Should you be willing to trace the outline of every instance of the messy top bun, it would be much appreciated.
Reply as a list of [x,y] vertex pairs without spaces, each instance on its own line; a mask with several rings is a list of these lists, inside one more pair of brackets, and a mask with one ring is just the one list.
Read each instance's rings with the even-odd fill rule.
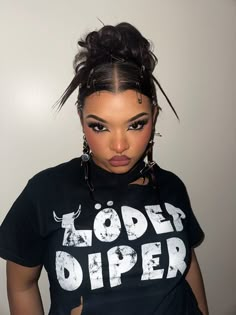
[[156,107],[157,101],[155,82],[166,98],[172,108],[175,112],[169,100],[156,79],[153,75],[154,68],[157,62],[157,58],[151,50],[150,42],[145,38],[141,34],[135,27],[128,23],[121,23],[115,26],[106,25],[99,30],[91,32],[83,39],[78,42],[79,47],[79,51],[74,60],[75,76],[59,101],[59,107],[61,108],[72,93],[78,88],[78,110],[82,110],[85,98],[94,92],[104,90],[115,92],[123,91],[129,89],[135,90],[149,97],[152,104]]
[[105,26],[98,31],[90,32],[85,39],[78,42],[79,45],[82,49],[75,58],[74,64],[76,69],[81,66],[89,67],[91,68],[101,64],[118,61],[121,60],[135,64],[139,67],[144,66],[148,71],[153,72],[157,59],[150,49],[150,44],[135,27],[127,23],[121,23],[116,26]]

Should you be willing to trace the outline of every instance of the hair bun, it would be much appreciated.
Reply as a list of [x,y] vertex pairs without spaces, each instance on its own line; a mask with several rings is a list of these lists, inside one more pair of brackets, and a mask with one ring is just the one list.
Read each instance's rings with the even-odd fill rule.
[[99,31],[94,31],[88,34],[85,39],[78,42],[79,45],[82,49],[76,59],[81,61],[82,58],[90,69],[95,65],[110,62],[116,60],[121,60],[134,63],[139,66],[143,66],[151,72],[154,70],[157,60],[157,59],[151,50],[149,41],[143,37],[139,31],[129,23],[121,23],[116,26],[110,26],[110,25],[102,27]]
[[157,58],[152,51],[150,43],[135,27],[128,23],[121,23],[115,26],[103,26],[100,30],[91,32],[83,39],[78,42],[80,49],[74,60],[75,75],[59,101],[59,107],[60,109],[74,91],[78,88],[78,93],[77,106],[79,111],[82,110],[86,98],[93,93],[103,90],[112,92],[123,91],[130,89],[137,91],[149,98],[154,106],[158,105],[156,89],[157,85],[178,119],[177,114],[169,99],[158,81],[153,74],[153,71],[157,62]]

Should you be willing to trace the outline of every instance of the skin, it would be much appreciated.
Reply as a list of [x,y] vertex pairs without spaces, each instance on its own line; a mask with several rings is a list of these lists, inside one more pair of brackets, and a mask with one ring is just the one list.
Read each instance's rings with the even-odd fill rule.
[[[102,168],[110,172],[117,173],[123,173],[127,172],[134,166],[144,153],[151,136],[155,115],[152,111],[149,98],[145,96],[142,97],[142,104],[138,103],[136,91],[128,90],[123,92],[115,93],[104,91],[98,93],[94,93],[86,98],[82,114],[81,115],[81,121],[84,133],[92,153],[92,157],[95,163]],[[126,165],[113,166],[109,161],[115,156],[127,156],[130,162]],[[141,124],[145,121],[145,125]]]
[[204,284],[199,264],[194,249],[192,249],[192,258],[191,262],[190,267],[186,276],[186,279],[192,289],[193,292],[197,300],[199,308],[203,314],[204,315],[209,315],[208,307],[207,302],[204,286]]
[[41,297],[38,286],[38,280],[40,276],[41,270],[41,266],[30,268],[19,265],[10,261],[7,261],[7,288],[10,311],[10,315],[44,315]]
[[[83,110],[80,114],[81,121],[84,133],[92,153],[93,160],[99,166],[107,171],[119,174],[127,172],[133,167],[142,156],[145,151],[153,130],[157,114],[156,110],[152,111],[149,99],[143,95],[141,104],[138,103],[136,91],[128,90],[123,92],[114,93],[103,91],[91,95],[86,98]],[[42,266],[30,268],[21,266],[9,261],[7,263],[7,279],[8,295],[11,315],[44,315],[38,284]],[[195,295],[203,315],[209,315],[208,311],[203,282],[199,265],[194,250],[192,250],[192,260],[186,278]],[[126,156],[128,159],[126,165],[113,165],[109,162],[112,158],[119,156]],[[83,304],[81,299],[81,305],[71,310],[71,315],[81,315]]]

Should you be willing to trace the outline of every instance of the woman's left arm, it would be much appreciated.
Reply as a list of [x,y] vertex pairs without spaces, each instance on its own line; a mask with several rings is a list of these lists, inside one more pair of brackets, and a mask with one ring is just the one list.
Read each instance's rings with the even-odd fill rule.
[[192,258],[190,267],[186,276],[186,279],[189,284],[190,285],[198,303],[198,305],[203,315],[209,315],[208,307],[207,302],[204,286],[203,280],[200,268],[197,259],[194,249],[192,249]]

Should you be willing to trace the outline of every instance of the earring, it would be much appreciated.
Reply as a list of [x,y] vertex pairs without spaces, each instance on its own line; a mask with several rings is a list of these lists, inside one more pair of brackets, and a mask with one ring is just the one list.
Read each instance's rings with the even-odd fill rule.
[[83,137],[83,153],[81,157],[83,163],[84,162],[88,162],[90,158],[90,150],[89,146],[85,137],[85,134]]
[[[156,163],[156,162],[153,161],[153,146],[154,144],[153,137],[152,137],[149,142],[146,150],[147,162],[146,164],[145,162],[145,166],[140,172],[145,182],[145,175],[147,171],[151,170]],[[152,180],[153,179],[153,175],[151,171]]]
[[153,164],[153,147],[154,143],[153,139],[150,139],[148,146],[147,155],[148,164],[151,165]]
[[83,166],[84,170],[84,178],[86,183],[89,188],[91,195],[91,196],[94,201],[94,197],[93,194],[94,188],[91,182],[90,181],[90,176],[89,163],[87,163],[90,159],[91,154],[89,146],[86,139],[85,134],[83,137],[83,153],[81,156],[81,161],[82,159],[81,165]]

